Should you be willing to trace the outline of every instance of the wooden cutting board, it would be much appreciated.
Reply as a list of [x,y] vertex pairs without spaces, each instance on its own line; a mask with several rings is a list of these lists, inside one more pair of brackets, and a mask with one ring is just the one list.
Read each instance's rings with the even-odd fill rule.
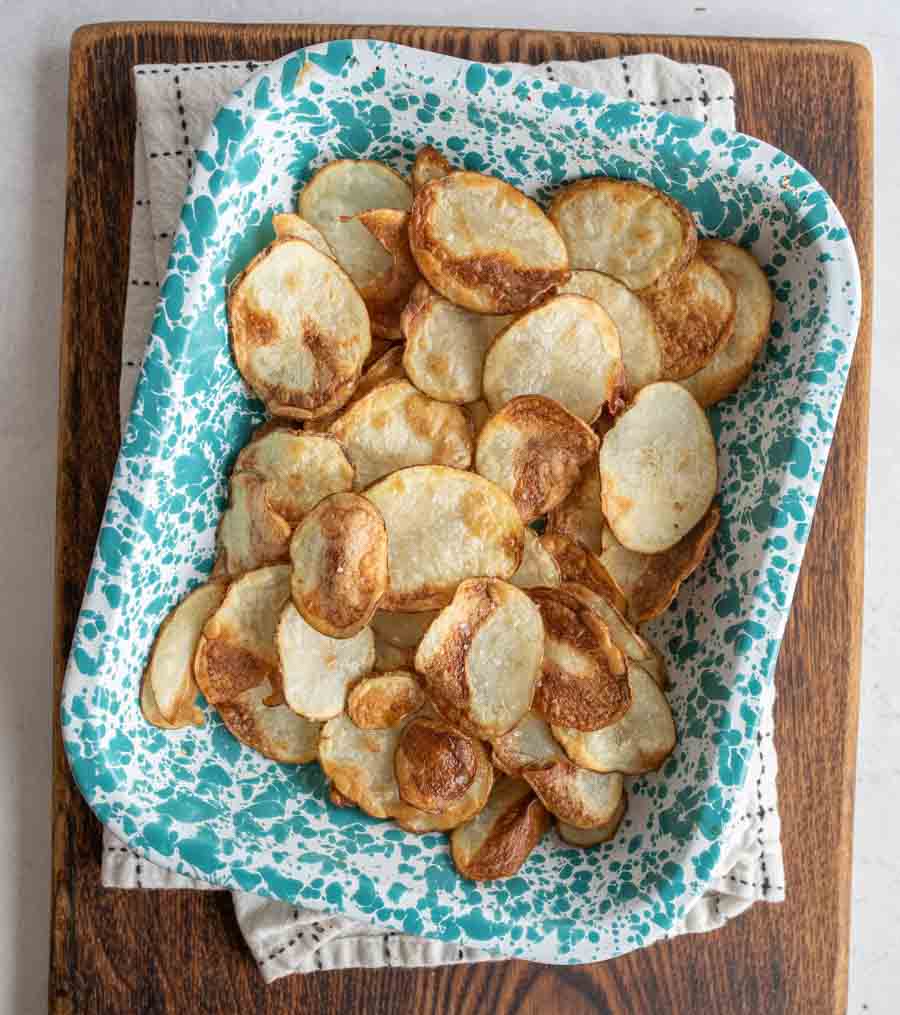
[[859,252],[864,286],[864,312],[856,353],[777,671],[777,744],[788,900],[780,906],[758,905],[715,934],[682,937],[605,964],[585,967],[536,966],[517,961],[416,971],[382,969],[295,975],[266,988],[240,936],[227,893],[105,891],[99,884],[101,829],[69,779],[55,708],[50,1010],[54,1015],[249,1012],[260,1013],[542,1013],[694,1013],[822,1015],[846,1009],[852,823],[863,585],[863,548],[871,330],[873,123],[872,74],[869,54],[858,46],[827,42],[575,34],[532,31],[336,26],[122,23],[90,26],[75,33],[71,49],[63,323],[61,340],[55,610],[55,690],[57,698],[119,443],[118,394],[121,331],[126,296],[135,109],[130,70],[135,63],[270,60],[300,46],[342,37],[375,37],[482,61],[587,59],[654,51],[679,60],[724,66],[736,80],[738,128],[777,145],[809,168],[828,189],[848,222]]

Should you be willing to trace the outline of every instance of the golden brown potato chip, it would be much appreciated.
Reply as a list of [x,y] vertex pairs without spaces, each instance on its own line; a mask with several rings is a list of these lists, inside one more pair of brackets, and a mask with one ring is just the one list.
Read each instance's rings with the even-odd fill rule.
[[691,215],[681,204],[654,188],[640,182],[598,177],[578,181],[563,188],[554,198],[548,214],[563,236],[573,268],[604,272],[635,290],[676,279],[694,256],[697,244],[696,229]]
[[446,606],[461,580],[478,575],[507,578],[514,574],[521,562],[525,532],[513,501],[498,487],[476,474],[441,466],[420,466],[401,470],[376,483],[365,494],[381,512],[388,532],[389,584],[380,608],[414,613]]
[[560,746],[553,736],[549,726],[543,718],[532,710],[524,716],[517,725],[504,734],[492,740],[493,759],[495,766],[508,775],[520,778],[527,770],[547,768],[566,758]]
[[560,569],[552,555],[542,546],[535,532],[526,527],[524,550],[522,562],[514,575],[509,579],[510,583],[520,588],[526,589],[539,586],[556,587],[561,583]]
[[276,692],[268,679],[263,682],[240,693],[231,701],[218,703],[217,710],[225,725],[236,738],[265,756],[281,763],[306,763],[316,759],[321,723],[309,721],[297,715],[283,704],[268,705]]
[[411,175],[413,192],[417,193],[429,182],[447,175],[455,170],[448,160],[431,145],[426,145],[417,152]]
[[549,826],[550,820],[548,813],[527,784],[522,780],[505,777],[497,781],[485,806],[475,817],[455,830],[451,837],[451,854],[456,869],[462,876],[472,880],[489,880],[510,877],[516,874]]
[[653,315],[661,341],[663,378],[673,380],[688,378],[710,362],[718,350],[726,344],[733,334],[736,308],[735,297],[721,273],[702,258],[697,255],[674,283],[655,287],[640,294]]
[[624,792],[617,808],[608,821],[593,828],[585,829],[574,826],[561,821],[557,821],[557,830],[561,838],[565,843],[582,848],[588,848],[611,841],[615,836],[627,808],[627,798]]
[[347,698],[347,713],[356,726],[362,729],[384,729],[395,725],[403,719],[422,708],[425,703],[425,695],[414,674],[407,671],[398,670],[387,673],[373,675],[361,680],[352,687]]
[[530,709],[541,667],[543,651],[543,633],[540,612],[526,593],[503,581],[479,578],[461,581],[450,605],[441,612],[429,628],[416,653],[415,669],[423,676],[426,692],[439,712],[456,726],[486,738],[502,735],[522,719]]
[[272,223],[277,239],[294,238],[305,240],[322,253],[334,259],[334,253],[326,240],[318,230],[295,213],[281,213],[273,216]]
[[735,391],[747,377],[769,333],[774,304],[772,291],[766,276],[751,253],[729,242],[707,238],[699,243],[698,254],[719,271],[734,294],[736,303],[734,328],[730,338],[722,345],[705,366],[682,382],[702,406],[708,407]]
[[614,536],[625,548],[642,553],[660,553],[675,545],[700,521],[709,508],[717,487],[718,473],[716,445],[705,412],[679,383],[662,382],[643,387],[627,411],[621,415],[604,439],[599,455],[603,513]]
[[577,295],[555,296],[516,319],[496,336],[485,357],[483,383],[484,397],[495,412],[517,395],[541,395],[554,400],[574,415],[590,424],[607,405],[614,413],[620,408],[625,380],[618,334],[606,311],[593,300]]
[[664,695],[652,677],[638,663],[632,663],[629,668],[632,703],[625,715],[612,725],[593,731],[582,731],[566,726],[552,725],[553,733],[575,765],[601,773],[616,772],[627,774],[640,774],[658,769],[676,745],[676,731],[669,706]]
[[378,610],[372,618],[371,625],[375,636],[399,648],[416,648],[430,625],[437,615],[439,611],[428,611],[412,613],[393,612]]
[[390,381],[406,379],[406,375],[403,365],[403,345],[389,344],[389,348],[375,362],[371,363],[362,376],[351,397],[343,408],[319,419],[306,421],[305,432],[327,433],[335,422],[357,402],[376,388]]
[[541,546],[553,556],[559,568],[562,582],[583,585],[607,599],[619,610],[625,610],[626,600],[622,590],[603,564],[600,558],[583,545],[558,532],[545,532],[541,539]]
[[474,443],[467,419],[461,409],[429,398],[417,390],[409,381],[397,380],[380,385],[349,408],[331,427],[331,433],[340,440],[356,470],[354,489],[362,490],[393,472],[415,465],[442,465],[465,470],[471,462]]
[[471,312],[450,302],[423,281],[416,285],[404,310],[401,321],[401,329],[406,342],[403,360],[406,372],[415,385],[426,394],[438,400],[456,403],[470,403],[481,399],[484,357],[491,342],[498,332],[512,320],[507,316],[488,316]]
[[496,178],[472,172],[458,171],[427,183],[414,197],[410,225],[410,244],[419,269],[431,286],[452,302],[479,313],[506,314],[520,312],[569,279],[568,259],[562,239],[538,205],[513,187]]
[[611,820],[620,805],[624,795],[624,785],[622,775],[618,773],[603,774],[583,769],[563,759],[550,767],[525,771],[522,776],[531,786],[549,812],[567,823],[580,828],[593,828]]
[[577,598],[561,589],[539,588],[528,593],[540,610],[545,632],[544,655],[540,681],[534,696],[533,709],[551,724],[564,725],[583,730],[595,730],[613,724],[628,711],[631,701],[625,658],[612,641],[608,629],[590,608],[584,606]]
[[595,554],[600,555],[604,549],[603,534],[606,524],[602,511],[599,469],[596,458],[585,465],[577,482],[563,502],[548,513],[546,531],[564,535],[580,543]]
[[596,456],[599,446],[598,438],[587,424],[550,399],[537,395],[525,395],[512,398],[488,420],[479,434],[475,456],[475,470],[502,488],[511,496],[525,523],[529,523],[561,503],[578,480],[582,467]]
[[474,780],[478,766],[477,741],[441,721],[424,718],[414,718],[404,729],[397,747],[394,761],[395,773],[401,798],[413,806],[428,813],[441,814],[453,807],[464,794]]
[[355,285],[334,260],[301,239],[278,239],[254,258],[232,284],[227,301],[233,355],[240,374],[273,415],[301,419],[317,418],[345,404],[357,383],[372,342],[368,314]]
[[337,493],[326,498],[304,517],[294,532],[290,546],[292,569],[291,593],[294,605],[306,621],[319,632],[332,638],[350,638],[367,625],[387,587],[387,534],[381,515],[368,499],[353,493]]
[[191,700],[187,700],[183,703],[172,721],[167,720],[160,711],[155,698],[150,680],[149,681],[146,671],[141,681],[140,692],[140,706],[144,719],[158,728],[171,731],[191,726],[202,726],[204,722],[204,714]]
[[408,230],[409,212],[388,208],[378,208],[361,212],[353,217],[368,230],[390,255],[391,261],[389,268],[361,287],[360,291],[369,312],[372,332],[376,336],[386,338],[399,338],[401,315],[409,297],[420,276],[409,246]]
[[218,574],[235,575],[286,559],[291,536],[291,525],[273,508],[269,495],[267,482],[256,473],[239,471],[233,474],[230,484],[230,502],[220,521],[216,537]]

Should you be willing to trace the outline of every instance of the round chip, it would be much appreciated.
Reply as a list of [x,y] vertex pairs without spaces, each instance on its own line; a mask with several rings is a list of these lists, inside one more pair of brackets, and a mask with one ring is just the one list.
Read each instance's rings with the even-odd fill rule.
[[546,532],[563,534],[580,543],[595,554],[600,555],[603,550],[603,533],[606,525],[601,506],[601,490],[598,463],[594,460],[587,463],[582,471],[578,481],[563,502],[548,513]]
[[523,777],[531,786],[549,812],[559,819],[580,828],[593,828],[610,820],[616,812],[624,796],[624,783],[621,773],[602,774],[580,768],[565,759],[546,768],[525,771]]
[[391,727],[420,709],[425,703],[425,696],[415,676],[410,672],[399,670],[364,678],[354,685],[347,696],[347,713],[356,726],[362,729],[383,729]]
[[734,329],[730,338],[722,345],[705,366],[682,382],[702,406],[706,407],[724,398],[738,388],[749,374],[754,363],[768,336],[774,307],[773,295],[767,278],[751,253],[729,242],[712,239],[700,241],[698,252],[706,262],[718,270],[735,296],[736,305]]
[[284,239],[277,240],[255,257],[233,283],[227,303],[235,364],[248,385],[265,403],[272,415],[300,419],[317,418],[345,404],[357,383],[372,341],[367,310],[354,284],[334,260],[301,239]]
[[387,587],[387,533],[381,516],[369,500],[354,493],[337,493],[326,498],[304,517],[294,532],[290,546],[292,569],[291,591],[294,605],[306,621],[319,632],[332,638],[351,638],[367,625]]
[[401,798],[413,806],[428,813],[441,814],[455,806],[474,780],[478,766],[477,741],[441,721],[416,717],[405,726],[396,750],[394,762],[396,777]]
[[623,591],[607,570],[599,557],[581,544],[558,532],[545,532],[541,539],[541,546],[552,555],[560,571],[561,580],[568,583],[573,582],[585,586],[608,600],[619,610],[625,610],[626,601]]
[[505,182],[479,173],[458,171],[429,182],[415,195],[410,222],[410,244],[419,269],[432,287],[454,303],[480,313],[495,314],[519,313],[568,279],[568,259],[562,238],[537,204]]
[[724,346],[732,336],[735,323],[736,299],[721,273],[698,255],[674,283],[655,287],[640,294],[654,317],[661,342],[663,363],[662,377],[672,380],[687,378],[710,362],[718,350]]
[[598,772],[618,772],[635,775],[658,769],[676,745],[676,731],[670,708],[663,693],[651,675],[640,664],[632,663],[628,669],[632,700],[631,707],[621,719],[606,728],[593,731],[582,731],[566,726],[552,725],[553,734],[576,765]]
[[416,648],[430,625],[437,615],[438,611],[428,611],[413,613],[392,612],[380,610],[372,617],[371,626],[375,636],[398,648]]
[[456,170],[432,145],[426,145],[417,152],[411,175],[413,192],[417,193],[428,183],[435,179],[441,178]]
[[573,268],[604,272],[634,290],[675,279],[684,269],[694,255],[697,244],[696,229],[691,215],[681,204],[654,188],[640,182],[597,177],[578,181],[565,187],[556,195],[549,209],[549,216],[563,236]]
[[507,775],[521,777],[525,771],[550,767],[566,758],[559,744],[553,736],[549,726],[543,718],[533,710],[525,715],[519,723],[505,734],[492,740],[493,761],[496,766]]
[[526,527],[524,550],[522,562],[513,576],[509,579],[510,583],[520,588],[526,589],[539,586],[556,587],[561,583],[560,569],[553,557],[542,545],[535,532]]
[[278,655],[280,659],[285,703],[297,714],[311,720],[327,720],[343,712],[348,689],[357,679],[371,670],[375,660],[374,639],[370,629],[365,627],[352,637],[337,639],[322,634],[306,622],[291,602],[283,608],[276,635]]
[[370,160],[345,159],[333,161],[319,170],[300,193],[299,210],[303,218],[321,232],[334,252],[338,262],[358,287],[365,287],[391,268],[393,257],[356,216],[371,209],[395,209],[409,211],[412,201],[412,192],[408,182],[384,164]]
[[455,403],[471,403],[481,398],[483,369],[485,353],[496,334],[512,320],[507,316],[488,316],[477,314],[451,303],[424,282],[418,282],[401,318],[401,329],[406,342],[403,361],[406,372],[414,384],[427,395],[438,400]]
[[232,701],[240,694],[277,674],[280,663],[274,640],[279,616],[290,595],[290,566],[276,565],[251,571],[232,582],[219,608],[204,625],[194,660],[194,674],[200,689],[211,705]]
[[652,314],[646,304],[622,282],[600,272],[580,270],[572,272],[570,281],[559,290],[560,294],[569,293],[580,295],[593,299],[601,305],[613,322],[619,335],[628,397],[645,385],[661,379],[663,372],[662,343]]
[[376,388],[392,380],[406,379],[406,375],[403,365],[403,345],[391,345],[380,357],[370,364],[361,378],[351,397],[343,408],[318,419],[306,421],[305,432],[327,433],[335,421],[353,405]]
[[399,338],[401,314],[413,289],[420,277],[418,269],[410,251],[408,235],[409,212],[389,208],[377,208],[358,213],[355,217],[376,239],[391,257],[390,267],[359,288],[368,309],[373,335],[384,338]]
[[706,415],[693,397],[678,384],[662,382],[642,388],[626,412],[620,416],[604,439],[599,455],[603,513],[616,539],[628,549],[647,554],[661,553],[673,546],[699,522],[709,508],[716,489],[718,475],[716,446]]
[[430,399],[405,380],[397,380],[381,385],[354,404],[332,425],[331,432],[340,440],[356,470],[354,489],[361,490],[387,475],[410,466],[436,464],[465,470],[471,462],[474,441],[466,417],[460,408]]
[[479,578],[461,582],[450,605],[442,611],[427,631],[416,653],[415,666],[424,679],[426,692],[437,710],[453,724],[484,738],[499,736],[509,730],[524,717],[531,707],[543,655],[543,632],[540,612],[526,593],[503,581]]
[[439,466],[420,466],[402,470],[378,482],[365,493],[384,517],[388,535],[389,583],[381,609],[415,612],[439,608],[449,603],[458,584],[466,578],[482,575],[506,578],[515,573],[521,561],[524,541],[523,525],[513,502],[499,487],[476,474]]
[[510,877],[517,873],[550,824],[549,814],[524,780],[505,777],[496,781],[486,805],[473,819],[455,829],[451,837],[451,854],[456,869],[462,876],[472,880],[489,880]]
[[322,234],[314,227],[298,215],[293,213],[280,213],[273,216],[272,223],[277,239],[292,238],[305,240],[322,253],[334,259],[334,253]]
[[231,476],[229,505],[221,517],[216,536],[218,568],[217,574],[236,575],[286,559],[291,535],[291,525],[274,509],[269,495],[267,482],[256,473],[240,471]]
[[583,296],[564,295],[554,297],[515,320],[497,335],[485,357],[483,383],[485,399],[495,412],[517,395],[542,395],[557,402],[574,415],[590,424],[607,405],[613,413],[619,410],[625,380],[618,334],[609,316],[598,303]]
[[242,692],[230,701],[218,703],[217,710],[224,724],[237,739],[269,758],[282,763],[306,763],[316,759],[321,724],[298,716],[283,704],[270,705],[274,692],[272,684],[265,680],[259,684]]
[[529,523],[561,503],[578,480],[582,467],[596,456],[600,440],[587,424],[550,399],[537,395],[525,395],[512,398],[488,420],[479,434],[475,455],[475,469],[481,475],[497,484],[511,496],[525,523]]
[[544,653],[540,680],[533,701],[533,710],[552,724],[562,724],[582,730],[595,730],[613,724],[628,711],[631,701],[626,662],[620,650],[613,644],[608,629],[590,608],[586,607],[574,596],[560,589],[540,588],[528,593],[540,610],[545,632]]
[[574,826],[561,821],[557,821],[557,830],[562,840],[568,844],[582,848],[588,848],[612,841],[618,829],[627,807],[627,798],[624,792],[617,808],[608,821],[593,828],[585,829]]

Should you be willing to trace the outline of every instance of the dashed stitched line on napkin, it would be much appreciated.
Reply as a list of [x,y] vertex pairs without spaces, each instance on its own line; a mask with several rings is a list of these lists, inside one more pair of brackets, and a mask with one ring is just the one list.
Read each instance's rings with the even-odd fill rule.
[[247,61],[242,63],[222,63],[203,65],[179,65],[171,67],[159,67],[139,68],[134,71],[138,75],[152,75],[176,73],[184,73],[194,71],[202,71],[207,70],[218,71],[224,69],[245,69],[253,61]]
[[709,104],[710,100],[707,89],[706,81],[702,68],[698,64],[697,69],[701,88],[700,101],[704,105],[703,117],[704,123],[708,124],[709,118],[707,108]]
[[[761,886],[764,900],[772,887],[768,875],[765,857],[765,850],[762,839],[762,826],[761,822],[757,832],[757,839],[760,850],[760,861],[763,878]],[[757,796],[760,806],[760,819],[764,816],[761,797],[761,788],[762,780],[765,774],[765,753],[761,750],[762,744],[762,733],[757,731],[757,748],[760,753],[760,773],[757,779]]]
[[179,156],[187,154],[190,162],[190,151],[183,149],[175,149],[170,151],[154,152],[149,153],[148,158],[153,159],[164,157],[168,157]]
[[628,68],[628,65],[624,57],[620,57],[620,62],[622,69],[625,83],[627,90],[627,95],[629,100],[634,99],[634,92],[631,86],[631,79]]
[[130,284],[133,286],[142,286],[147,287],[154,286],[159,287],[159,283],[157,281],[145,280],[134,279],[130,279]]
[[[178,106],[178,111],[180,118],[180,123],[183,134],[183,143],[186,149],[190,148],[190,140],[187,131],[186,117],[180,82],[180,77],[177,73],[174,78],[174,82],[176,87],[176,99]],[[193,165],[193,161],[190,154],[188,154],[187,163],[187,170],[190,175]]]

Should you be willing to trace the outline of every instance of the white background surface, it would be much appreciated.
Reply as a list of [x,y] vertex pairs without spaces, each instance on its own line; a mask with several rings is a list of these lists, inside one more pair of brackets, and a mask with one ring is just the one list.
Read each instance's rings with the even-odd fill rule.
[[900,263],[900,122],[900,4],[895,0],[857,0],[841,3],[812,0],[754,0],[744,3],[709,0],[635,0],[619,5],[586,0],[459,0],[451,6],[419,0],[382,0],[376,7],[361,0],[221,2],[96,0],[0,0],[0,123],[2,127],[0,214],[7,240],[0,268],[0,470],[5,490],[0,499],[0,569],[4,590],[0,629],[0,1015],[35,1015],[46,1010],[50,845],[49,840],[52,557],[56,431],[56,374],[64,217],[66,81],[69,37],[78,24],[103,20],[184,19],[482,25],[584,31],[825,37],[860,41],[869,47],[875,57],[878,129],[876,144],[877,262],[866,571],[866,603],[854,870],[849,1012],[890,1015],[900,1008],[900,807],[900,683],[895,640],[900,630],[896,520],[900,486],[897,408],[900,383],[900,309],[896,297]]

